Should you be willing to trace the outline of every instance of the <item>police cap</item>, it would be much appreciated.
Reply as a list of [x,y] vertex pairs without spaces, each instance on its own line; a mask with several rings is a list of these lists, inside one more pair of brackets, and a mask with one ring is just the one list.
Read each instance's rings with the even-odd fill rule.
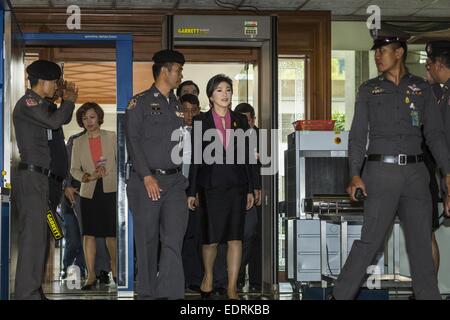
[[184,55],[178,51],[174,50],[162,50],[155,53],[152,59],[155,63],[161,63],[159,64],[170,63],[178,63],[182,65],[184,65],[185,61]]
[[403,47],[406,51],[406,39],[398,36],[384,36],[373,40],[373,45],[371,49],[371,50],[375,50],[386,45],[388,45],[394,43],[399,43],[401,47]]
[[426,44],[426,49],[427,57],[432,59],[443,56],[450,57],[450,41],[442,40],[438,40],[434,41],[431,41]]
[[47,80],[58,80],[61,76],[61,68],[55,63],[50,61],[44,60],[36,60],[28,66],[26,70],[28,75],[38,79]]

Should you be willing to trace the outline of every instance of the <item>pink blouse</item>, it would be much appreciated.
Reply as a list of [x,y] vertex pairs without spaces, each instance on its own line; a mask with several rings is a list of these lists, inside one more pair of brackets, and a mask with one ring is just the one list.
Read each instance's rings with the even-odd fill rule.
[[[225,116],[223,117],[217,114],[213,108],[212,112],[215,125],[215,126],[218,131],[220,140],[225,147],[226,148],[228,147],[229,143],[230,132],[225,130],[227,129],[231,129],[231,118],[230,113],[228,110]],[[226,120],[225,121],[225,128],[223,127],[223,123],[222,119]]]

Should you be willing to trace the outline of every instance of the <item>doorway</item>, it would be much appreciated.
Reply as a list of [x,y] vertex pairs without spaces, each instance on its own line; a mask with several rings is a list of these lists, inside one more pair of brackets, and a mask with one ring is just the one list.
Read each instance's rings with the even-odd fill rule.
[[[245,66],[237,76],[238,80],[232,79],[247,87],[241,101],[251,103],[255,108],[258,127],[265,129],[278,129],[277,68],[277,52],[276,48],[277,26],[276,17],[260,16],[167,16],[164,32],[166,36],[166,46],[180,51],[185,54],[186,60],[184,75],[184,80],[194,80],[189,78],[190,67],[201,71],[201,64],[207,63],[240,63]],[[262,223],[262,292],[269,295],[277,290],[277,231],[278,192],[276,155],[270,154],[275,161],[269,164],[275,168],[272,173],[262,177],[262,188],[263,195],[261,219]],[[267,147],[270,153],[277,153],[278,143],[273,135],[273,131],[268,130],[268,136]],[[225,73],[223,69],[216,73],[209,73],[208,79],[218,73]],[[253,56],[253,59],[242,59],[242,55]],[[209,102],[201,100],[202,108]],[[241,99],[238,93],[235,99]],[[247,81],[241,81],[246,77]],[[200,88],[202,94],[203,88]]]
[[[113,292],[113,297],[132,292],[134,276],[133,257],[127,254],[133,252],[132,229],[132,224],[127,207],[125,189],[125,165],[126,154],[123,130],[124,115],[126,106],[133,93],[132,88],[132,36],[125,34],[118,35],[110,34],[67,34],[25,33],[23,36],[24,52],[28,53],[22,64],[38,59],[39,55],[33,54],[33,48],[115,48],[115,62],[74,62],[56,61],[50,57],[40,57],[53,60],[61,65],[65,71],[65,79],[79,83],[80,90],[75,111],[84,101],[80,100],[96,101],[102,106],[105,112],[105,127],[103,128],[117,133],[118,200],[117,219],[117,292]],[[58,294],[65,298],[82,295],[79,291],[79,284],[77,279],[70,285],[59,281],[59,271],[61,266],[64,249],[64,244],[61,240],[60,245],[55,248],[49,268],[47,293],[53,293],[58,300]],[[11,297],[14,286],[16,257],[17,253],[17,229],[15,225],[15,221],[11,221],[11,263],[9,267],[10,282],[9,291]],[[79,132],[82,128],[77,128],[75,115],[70,123],[63,128],[66,141],[75,132]],[[9,156],[13,163],[17,162],[18,156],[14,138],[12,138],[12,150]],[[16,84],[24,93],[25,82],[23,78],[22,85]],[[10,110],[6,110],[8,114],[12,113],[13,105]],[[15,215],[10,215],[13,220]],[[100,296],[104,295],[99,291]]]

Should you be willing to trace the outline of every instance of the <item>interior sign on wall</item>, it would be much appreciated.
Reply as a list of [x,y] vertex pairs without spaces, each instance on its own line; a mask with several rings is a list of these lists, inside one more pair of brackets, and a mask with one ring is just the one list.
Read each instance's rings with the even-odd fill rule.
[[244,34],[248,36],[256,36],[258,32],[258,22],[256,21],[245,21],[244,24]]

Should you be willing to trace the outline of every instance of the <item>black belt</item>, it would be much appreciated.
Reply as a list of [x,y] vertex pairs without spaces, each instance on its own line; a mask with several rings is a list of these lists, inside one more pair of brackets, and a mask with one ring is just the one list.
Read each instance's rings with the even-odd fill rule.
[[19,163],[18,168],[20,170],[26,170],[34,172],[40,173],[55,180],[55,181],[60,183],[64,181],[64,178],[54,174],[49,169],[34,165],[32,165],[24,163]]
[[175,174],[179,172],[181,172],[181,167],[176,167],[178,168],[168,169],[150,169],[150,171],[152,174],[161,175],[168,175]]
[[369,161],[380,161],[386,163],[396,164],[401,165],[405,165],[413,163],[416,163],[424,161],[424,156],[423,154],[415,155],[408,155],[404,154],[394,155],[369,154],[366,159]]

